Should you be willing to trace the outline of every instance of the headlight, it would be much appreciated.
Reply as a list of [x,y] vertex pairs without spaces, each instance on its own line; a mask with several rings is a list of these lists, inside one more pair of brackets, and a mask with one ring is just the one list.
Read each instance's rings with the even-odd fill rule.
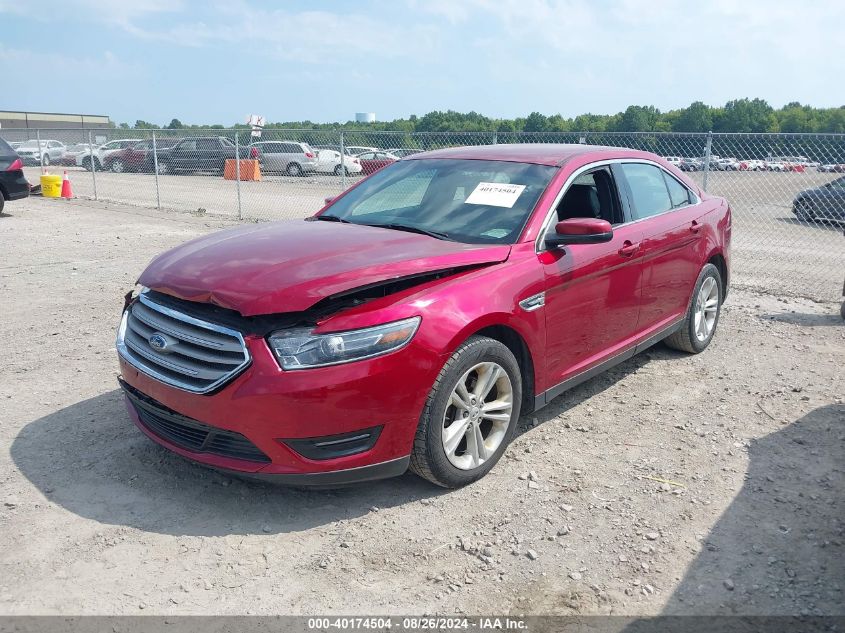
[[281,367],[286,370],[293,370],[339,364],[377,356],[401,348],[411,340],[416,332],[421,320],[419,316],[375,327],[343,332],[320,334],[313,334],[310,328],[299,328],[277,331],[268,337],[269,344]]

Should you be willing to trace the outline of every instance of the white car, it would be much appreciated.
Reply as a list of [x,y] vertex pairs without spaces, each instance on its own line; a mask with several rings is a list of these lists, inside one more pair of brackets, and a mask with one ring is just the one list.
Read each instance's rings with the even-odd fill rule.
[[739,162],[736,158],[730,157],[718,159],[715,163],[715,168],[720,171],[735,171],[739,170]]
[[349,154],[356,156],[363,153],[370,152],[376,152],[380,150],[375,147],[358,146],[350,145],[345,147]]
[[42,140],[39,148],[39,142],[36,140],[29,140],[21,144],[16,150],[17,153],[25,164],[50,166],[50,164],[59,162],[64,156],[66,149],[64,144],[55,140]]
[[[136,145],[141,139],[117,139],[106,143],[102,145],[94,147],[94,165],[97,170],[101,169],[106,157],[114,152]],[[91,170],[91,152],[85,144],[80,144],[84,146],[76,155],[76,165]]]
[[[330,173],[336,175],[341,175],[341,167],[340,152],[327,149],[317,150],[317,161],[316,172],[321,173]],[[343,163],[347,175],[361,173],[363,169],[357,157],[351,156],[344,156]]]
[[764,162],[764,169],[767,171],[783,172],[788,170],[788,165],[785,161],[780,158],[767,158]]
[[676,167],[680,169],[681,165],[683,162],[683,158],[680,156],[667,156],[663,158],[667,161],[667,162]]

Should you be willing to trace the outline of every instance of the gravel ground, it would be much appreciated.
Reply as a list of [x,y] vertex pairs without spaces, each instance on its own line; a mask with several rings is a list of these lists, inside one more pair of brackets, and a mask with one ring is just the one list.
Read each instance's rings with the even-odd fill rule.
[[440,490],[412,476],[335,491],[300,491],[244,482],[192,464],[152,444],[130,423],[117,390],[114,335],[124,294],[152,255],[185,240],[228,225],[228,221],[87,202],[31,200],[10,204],[0,222],[3,375],[0,387],[0,608],[1,614],[286,614],[321,613],[704,614],[843,614],[845,582],[843,491],[845,462],[845,330],[835,304],[732,290],[712,346],[702,355],[689,356],[658,346],[563,395],[539,413],[522,418],[520,433],[499,465],[481,482],[459,491]]

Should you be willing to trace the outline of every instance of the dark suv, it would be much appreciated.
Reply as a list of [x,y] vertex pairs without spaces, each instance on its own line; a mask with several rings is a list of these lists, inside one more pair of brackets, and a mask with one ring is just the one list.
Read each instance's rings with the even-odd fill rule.
[[6,141],[0,138],[0,214],[2,214],[5,202],[28,197],[30,190],[30,186],[24,175],[22,160]]

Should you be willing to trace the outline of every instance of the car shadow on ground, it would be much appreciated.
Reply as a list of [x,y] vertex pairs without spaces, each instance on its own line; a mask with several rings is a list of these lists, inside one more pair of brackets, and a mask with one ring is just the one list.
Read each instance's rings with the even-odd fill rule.
[[663,614],[736,615],[841,615],[845,585],[845,505],[845,404],[822,406],[779,430],[752,441],[748,447],[749,463],[744,485],[701,544],[701,549],[665,606]]
[[558,396],[547,405],[538,411],[528,415],[523,415],[516,432],[517,436],[529,431],[534,427],[545,423],[566,413],[581,403],[589,400],[596,395],[610,388],[652,362],[681,358],[689,355],[666,347],[663,343],[659,343],[633,357],[611,368]]
[[[295,532],[374,512],[373,508],[390,508],[450,493],[409,473],[397,478],[331,490],[297,489],[232,477],[186,460],[153,443],[131,423],[119,388],[72,405],[34,421],[23,428],[11,445],[11,456],[21,473],[52,502],[78,515],[106,524],[130,526],[145,531],[176,535],[217,535]],[[521,418],[518,435],[555,417],[616,383],[654,358],[672,358],[679,354],[659,345],[556,398],[547,408]]]
[[131,421],[125,409],[122,392],[117,389],[67,407],[36,420],[22,429],[11,446],[11,456],[19,470],[52,502],[80,516],[106,524],[128,526],[146,531],[175,535],[222,535],[296,532],[340,520],[354,518],[382,508],[406,504],[447,492],[409,473],[399,478],[333,490],[306,490],[235,478],[184,459],[149,440]]

